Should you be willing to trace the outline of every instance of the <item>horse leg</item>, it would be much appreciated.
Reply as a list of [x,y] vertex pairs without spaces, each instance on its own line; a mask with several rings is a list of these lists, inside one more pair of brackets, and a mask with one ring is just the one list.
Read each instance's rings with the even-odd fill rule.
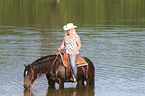
[[86,79],[87,85],[90,85],[90,76],[88,76],[89,74],[88,70],[88,66],[87,65],[86,74]]
[[90,85],[94,85],[94,78],[91,78],[87,79],[87,84]]
[[94,85],[94,73],[92,72],[88,72],[88,78],[86,78],[87,85]]
[[77,86],[85,85],[84,82],[84,80],[77,80]]
[[54,84],[55,86],[55,81],[51,80],[48,81],[49,87],[50,88],[54,88],[55,87]]
[[77,86],[85,85],[84,82],[86,79],[85,73],[86,69],[85,67],[80,67],[78,71],[77,76],[78,77],[77,80]]
[[95,71],[93,63],[88,59],[86,57],[87,62],[91,62],[87,64],[89,64],[86,68],[86,74],[85,78],[86,78],[87,85],[94,85],[94,69]]
[[59,88],[63,88],[62,89],[64,88],[64,80],[63,79],[59,79]]
[[50,88],[54,88],[55,87],[54,84],[55,86],[55,81],[51,79],[50,79],[49,75],[46,75],[46,76],[48,80],[49,89]]

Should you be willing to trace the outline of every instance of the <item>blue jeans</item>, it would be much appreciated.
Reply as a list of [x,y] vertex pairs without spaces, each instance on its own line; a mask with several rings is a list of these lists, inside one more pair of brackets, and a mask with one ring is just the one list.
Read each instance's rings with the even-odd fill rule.
[[77,53],[75,56],[71,56],[71,54],[69,54],[70,61],[73,72],[74,77],[77,79],[77,69],[76,62],[78,55]]

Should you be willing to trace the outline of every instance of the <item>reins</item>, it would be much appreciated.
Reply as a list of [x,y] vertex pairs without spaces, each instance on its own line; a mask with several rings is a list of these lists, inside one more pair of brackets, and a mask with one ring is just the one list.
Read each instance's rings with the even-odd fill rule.
[[[32,89],[33,85],[34,87],[35,88],[45,75],[46,75],[50,68],[49,68],[41,78],[35,86],[34,85],[35,84],[39,77],[37,78],[31,86]],[[56,57],[51,66],[52,67],[56,61],[58,57],[60,51],[59,50],[56,54]],[[33,79],[33,76],[32,77]]]

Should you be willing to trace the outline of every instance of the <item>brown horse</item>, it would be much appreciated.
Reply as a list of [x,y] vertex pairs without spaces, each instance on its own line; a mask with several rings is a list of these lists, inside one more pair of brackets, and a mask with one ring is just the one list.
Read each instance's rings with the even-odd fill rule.
[[[71,76],[65,75],[69,73],[66,70],[66,69],[63,64],[61,58],[61,56],[59,55],[56,61],[53,65],[52,67],[52,64],[56,57],[56,55],[47,55],[49,56],[42,57],[39,59],[38,59],[31,64],[27,66],[25,64],[24,77],[24,87],[27,89],[31,88],[31,84],[33,84],[33,82],[34,82],[37,77],[38,79],[38,75],[43,74],[47,72],[46,76],[48,80],[48,84],[50,88],[54,87],[55,83],[58,83],[59,84],[59,88],[64,88],[64,82],[72,82],[67,80]],[[94,85],[94,73],[95,69],[93,63],[88,59],[89,58],[83,57],[88,64],[88,66],[78,67],[77,74],[77,85],[84,85],[84,81],[88,82],[87,83],[87,85]],[[70,73],[71,75],[71,72]]]

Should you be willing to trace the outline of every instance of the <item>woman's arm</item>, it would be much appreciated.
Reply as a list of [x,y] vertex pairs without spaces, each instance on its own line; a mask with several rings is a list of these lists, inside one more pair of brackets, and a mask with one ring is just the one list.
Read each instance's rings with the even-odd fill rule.
[[58,47],[58,51],[59,51],[64,48],[64,45],[65,39],[64,39],[60,47],[59,49]]

